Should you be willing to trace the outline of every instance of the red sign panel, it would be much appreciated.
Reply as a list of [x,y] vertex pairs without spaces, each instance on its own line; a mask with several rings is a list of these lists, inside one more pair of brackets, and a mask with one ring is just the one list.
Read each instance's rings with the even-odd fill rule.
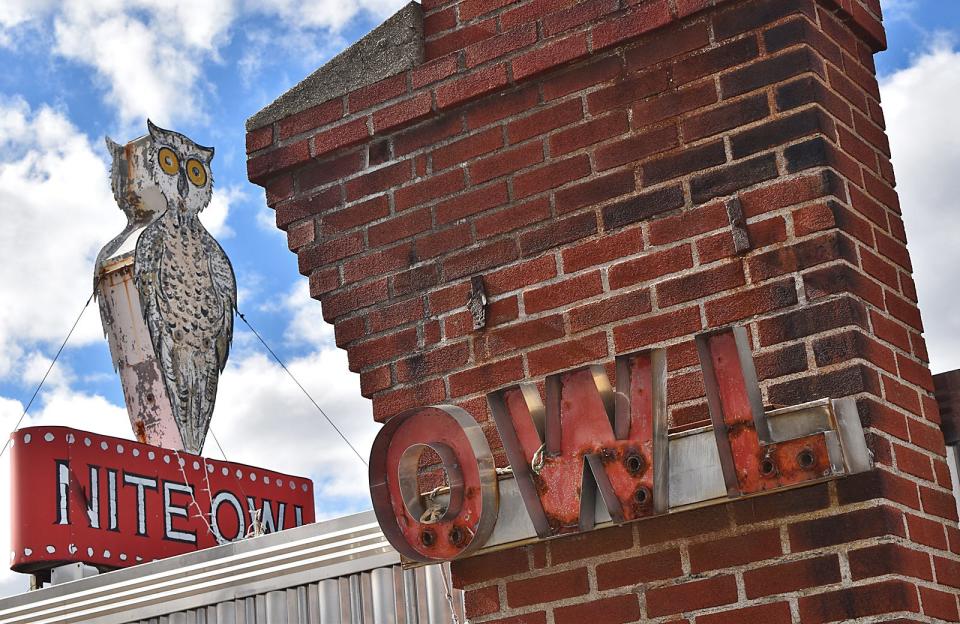
[[31,427],[14,432],[11,456],[12,470],[11,568],[22,573],[70,562],[81,562],[100,567],[119,568],[234,541],[248,535],[257,521],[266,533],[314,522],[313,486],[311,480],[235,463],[212,460],[186,453],[63,427]]

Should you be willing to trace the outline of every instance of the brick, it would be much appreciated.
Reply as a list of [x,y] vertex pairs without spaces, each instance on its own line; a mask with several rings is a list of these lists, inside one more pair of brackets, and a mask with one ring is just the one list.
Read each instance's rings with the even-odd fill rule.
[[423,302],[422,298],[414,298],[400,301],[386,306],[370,313],[368,317],[371,333],[377,333],[411,323],[424,317]]
[[434,38],[425,42],[424,46],[425,60],[431,60],[439,58],[495,35],[496,31],[496,19],[489,19],[484,21],[472,24],[455,29],[446,34]]
[[375,132],[384,132],[426,117],[432,113],[432,99],[430,93],[423,93],[373,112],[372,119]]
[[364,249],[362,233],[358,232],[333,239],[327,239],[318,244],[303,248],[297,253],[299,270],[304,275],[309,275],[314,269],[319,268],[360,252]]
[[659,31],[654,35],[646,37],[634,45],[625,49],[624,54],[627,64],[627,68],[632,71],[639,71],[666,60],[707,46],[710,42],[708,29],[705,20],[684,24],[676,28]]
[[853,122],[850,105],[814,75],[808,75],[776,87],[775,94],[775,101],[778,111],[788,111],[813,103],[820,104],[836,118],[845,123],[849,124]]
[[791,525],[788,530],[792,550],[796,552],[822,548],[833,545],[890,535],[895,536],[904,536],[903,522],[899,513],[888,507],[875,507],[850,512],[825,518],[804,521]]
[[[876,469],[870,472],[853,475],[838,482],[837,489],[838,499],[841,504],[846,504],[880,498],[886,498],[916,509],[920,508],[919,497],[915,483],[884,470]],[[895,523],[899,528],[899,519]]]
[[633,123],[635,128],[641,128],[709,105],[718,101],[718,95],[715,83],[711,80],[706,80],[678,89],[672,89],[654,97],[638,102],[633,106]]
[[642,165],[642,179],[645,186],[653,185],[671,179],[725,163],[727,159],[722,141],[717,141],[702,146],[685,148],[680,151],[654,159]]
[[633,547],[633,526],[626,526],[612,527],[598,531],[576,534],[550,542],[551,561],[554,566],[577,560],[625,550]]
[[624,170],[601,176],[593,176],[587,181],[559,190],[555,194],[556,209],[558,214],[562,214],[573,211],[586,206],[592,206],[617,197],[631,193],[635,190],[635,177],[632,170]]
[[498,152],[473,163],[469,168],[469,173],[472,184],[480,184],[490,180],[522,169],[529,166],[543,161],[543,145],[538,140],[511,149]]
[[702,580],[690,581],[669,586],[648,589],[646,593],[647,603],[647,616],[656,617],[686,611],[691,611],[733,603],[737,601],[736,579],[730,575],[724,575]]
[[805,0],[798,2],[790,2],[782,0],[760,0],[746,5],[737,5],[726,10],[714,17],[713,21],[716,37],[721,40],[765,25],[792,14],[803,13],[812,19],[817,19],[812,3]]
[[474,618],[493,613],[499,611],[501,607],[499,598],[498,587],[495,585],[467,591],[464,595],[464,606],[467,617]]
[[545,347],[527,352],[527,358],[530,374],[536,377],[606,358],[608,354],[606,333],[601,332],[579,338],[566,340],[556,345]]
[[542,21],[545,36],[550,37],[565,32],[609,14],[619,9],[619,0],[586,0],[588,1],[575,4],[569,8],[556,11],[544,16]]
[[497,182],[492,184],[470,190],[460,194],[453,198],[438,203],[434,208],[437,224],[443,224],[453,222],[474,214],[480,213],[505,204],[508,200],[507,185],[503,182]]
[[463,189],[466,183],[463,170],[455,170],[434,176],[397,190],[394,194],[396,210],[401,211],[455,193]]
[[689,268],[693,266],[692,252],[689,245],[680,245],[665,250],[648,253],[631,260],[613,265],[609,271],[609,277],[610,287],[615,289],[647,281]]
[[518,113],[529,110],[539,103],[539,94],[537,89],[532,87],[497,92],[472,105],[467,109],[466,116],[467,127],[471,130],[483,127],[510,117]]
[[830,504],[830,497],[828,488],[824,483],[777,493],[771,493],[761,497],[750,498],[733,503],[733,516],[738,525],[748,524],[787,517],[827,508]]
[[608,297],[596,302],[572,308],[567,313],[570,320],[571,331],[578,332],[605,324],[612,323],[648,313],[651,309],[649,290],[637,290],[620,295]]
[[474,367],[465,371],[455,373],[449,376],[450,392],[452,397],[458,397],[492,390],[520,380],[524,377],[522,358],[519,356]]
[[561,186],[565,184],[588,176],[591,170],[589,156],[582,154],[562,160],[555,160],[541,167],[524,172],[515,176],[513,183],[514,196],[519,199]]
[[354,343],[348,351],[350,371],[357,372],[376,363],[389,361],[416,348],[417,344],[417,328],[409,328],[395,333],[365,341],[361,343]]
[[878,614],[902,611],[919,612],[919,604],[916,587],[909,583],[899,580],[890,580],[873,584],[837,590],[812,596],[807,596],[799,598],[799,609],[802,621],[816,623],[839,621],[848,621],[858,618]]
[[439,279],[439,272],[436,263],[430,263],[409,269],[397,274],[390,279],[391,291],[396,298],[414,292],[427,290],[438,283]]
[[576,34],[561,40],[552,42],[525,53],[512,60],[511,67],[514,80],[520,80],[587,55],[588,51],[586,37],[582,34]]
[[322,127],[340,119],[343,115],[343,105],[341,99],[334,99],[309,108],[279,121],[278,126],[279,136],[281,141],[313,129]]
[[960,620],[960,614],[957,609],[957,600],[954,593],[943,592],[935,589],[924,587],[919,587],[920,596],[925,614],[944,620],[956,622]]
[[771,595],[788,593],[840,582],[841,576],[839,563],[837,555],[831,554],[792,562],[775,564],[745,571],[743,575],[747,599],[754,599]]
[[638,162],[657,154],[673,148],[680,144],[676,128],[670,125],[639,134],[632,135],[625,139],[604,144],[596,149],[594,160],[598,171],[609,169],[620,165]]
[[599,271],[594,271],[589,273],[568,278],[539,288],[527,290],[524,294],[525,310],[530,314],[552,309],[571,302],[592,297],[601,293],[603,289]]
[[526,348],[534,345],[559,339],[565,335],[562,318],[559,314],[507,325],[488,331],[482,336],[477,338],[475,342],[475,348],[478,356],[487,359]]
[[394,186],[398,186],[411,178],[411,166],[409,161],[402,161],[395,164],[386,166],[353,179],[345,184],[346,199],[352,201],[384,191]]
[[597,564],[596,571],[598,589],[603,590],[619,587],[637,585],[682,576],[680,553],[678,549],[674,548],[657,552],[609,562]]
[[783,81],[803,73],[812,72],[824,76],[824,71],[822,62],[813,50],[806,47],[802,47],[747,65],[742,68],[721,75],[720,82],[721,92],[724,98],[729,98],[755,90],[777,82]]
[[591,236],[597,232],[596,219],[593,213],[588,212],[556,220],[549,224],[522,234],[519,238],[520,251],[522,256],[530,256],[553,248],[568,243]]
[[935,555],[933,557],[938,581],[943,584],[960,589],[960,562]]
[[368,236],[369,244],[373,246],[380,246],[419,234],[430,229],[432,225],[429,209],[412,211],[379,223],[368,228]]
[[813,343],[813,351],[815,360],[818,366],[824,367],[845,362],[850,359],[861,357],[890,372],[896,372],[896,363],[892,352],[878,343],[865,333],[857,330],[848,330],[840,333],[835,333],[816,339]]
[[251,182],[262,185],[268,178],[302,164],[308,161],[310,157],[310,151],[308,141],[304,140],[275,149],[261,155],[250,158],[247,162],[247,175]]
[[348,283],[362,280],[370,277],[383,275],[411,265],[411,246],[407,243],[359,256],[344,263],[343,268],[344,282]]
[[543,83],[542,87],[545,100],[549,101],[571,93],[578,92],[619,77],[622,70],[620,59],[615,56],[608,56],[580,64],[569,70],[551,76],[549,80]]
[[652,222],[649,228],[650,242],[654,245],[664,245],[717,229],[729,229],[729,221],[725,207],[719,202],[682,211],[678,214],[658,219]]
[[602,49],[633,38],[661,27],[669,23],[672,19],[669,5],[667,0],[653,0],[626,12],[615,19],[602,22],[593,28],[592,35],[594,49]]
[[329,322],[347,313],[370,306],[376,303],[385,300],[388,296],[387,279],[381,279],[347,289],[342,289],[332,293],[324,295],[321,299],[321,306],[324,319]]
[[[467,67],[472,67],[505,55],[533,44],[537,41],[537,33],[536,24],[528,23],[496,36],[481,41],[466,47],[464,51]],[[461,13],[464,8],[461,4]]]
[[407,92],[406,75],[403,73],[388,77],[351,92],[348,96],[348,106],[351,113],[362,110],[398,97]]
[[894,543],[885,543],[850,551],[848,555],[850,564],[851,578],[857,580],[890,574],[894,574],[932,581],[933,575],[929,555]]
[[578,624],[593,619],[611,624],[623,624],[639,621],[640,611],[638,596],[632,592],[625,595],[615,596],[569,606],[556,608],[554,612],[554,621],[558,624]]
[[658,283],[656,287],[658,306],[663,307],[668,307],[706,296],[743,285],[745,281],[742,264],[737,260],[723,265],[703,270],[687,275]]
[[757,57],[759,53],[756,37],[750,36],[729,42],[682,59],[673,66],[673,75],[675,83],[683,84],[702,77],[715,74],[725,69],[739,65]]
[[786,280],[756,287],[731,295],[710,301],[705,304],[705,308],[708,325],[716,327],[770,312],[794,305],[798,302],[795,284],[792,280]]
[[435,88],[436,102],[438,109],[446,109],[466,102],[492,92],[505,86],[508,82],[505,65],[497,65],[492,67],[467,74],[450,82],[444,83]]
[[766,624],[792,624],[792,618],[789,604],[785,602],[777,602],[732,610],[714,614],[697,617],[697,624],[739,624],[743,622],[762,622]]
[[598,143],[627,132],[629,126],[626,113],[622,111],[613,111],[613,112],[554,134],[549,138],[548,145],[552,156],[559,156]]
[[273,126],[269,125],[255,129],[246,133],[246,153],[249,154],[266,148],[272,145],[274,133]]
[[[427,85],[435,83],[456,73],[457,67],[457,54],[450,54],[426,62],[419,66],[414,68],[411,73],[411,80],[413,89],[417,90]],[[427,27],[425,19],[425,29]]]
[[721,132],[759,120],[770,114],[766,94],[759,94],[730,102],[690,117],[681,123],[684,140],[690,142],[717,134]]
[[587,95],[588,109],[593,116],[617,108],[622,108],[657,93],[667,90],[669,86],[669,73],[662,69],[641,73],[618,81],[612,85],[593,91]]
[[484,283],[488,295],[495,296],[523,288],[527,286],[553,278],[557,275],[556,259],[552,256],[543,256],[494,271],[484,276]]
[[478,239],[493,236],[518,229],[550,218],[551,212],[549,197],[544,196],[522,203],[514,203],[503,209],[477,218],[474,223]]
[[588,267],[606,263],[612,260],[639,253],[643,248],[642,231],[638,228],[631,228],[613,235],[609,235],[579,243],[566,248],[561,253],[565,273],[572,273]]
[[734,160],[816,133],[821,133],[831,137],[836,136],[836,130],[833,123],[825,113],[817,107],[812,107],[789,115],[783,116],[750,129],[733,135],[730,139],[731,150]]
[[280,204],[276,206],[275,221],[277,227],[284,230],[293,223],[312,216],[323,215],[335,209],[340,205],[341,199],[340,188],[331,188],[308,197],[297,199]]
[[779,528],[775,528],[693,545],[689,546],[690,556],[691,572],[695,573],[733,567],[757,562],[779,556],[783,554],[781,545]]
[[928,514],[956,522],[958,517],[956,502],[951,493],[941,491],[921,485],[919,488],[922,506],[924,511]]
[[725,167],[693,177],[690,183],[692,201],[696,204],[705,202],[716,197],[725,196],[763,181],[777,177],[778,173],[776,158],[775,154],[770,154],[735,163]]
[[837,299],[814,305],[758,322],[758,327],[761,345],[765,346],[782,342],[845,326],[858,326],[867,329],[866,312],[862,303],[850,297],[842,297]]
[[507,603],[513,608],[579,596],[588,592],[589,584],[585,567],[573,570],[507,582],[506,587]]
[[342,124],[316,134],[311,139],[313,146],[313,156],[318,157],[341,148],[356,144],[370,136],[367,118],[360,118]]
[[919,544],[942,550],[947,550],[947,541],[945,537],[944,525],[940,522],[909,514],[905,514],[910,540]]
[[300,192],[316,187],[328,184],[350,176],[363,168],[363,152],[356,151],[335,157],[313,162],[297,171],[295,175]]
[[761,381],[807,370],[807,360],[806,351],[802,343],[785,346],[779,349],[758,354],[754,359],[758,377]]
[[434,150],[430,155],[434,170],[438,171],[472,159],[500,148],[503,144],[502,131],[496,128],[487,131],[481,132]]
[[460,253],[449,256],[443,260],[443,274],[445,279],[449,280],[477,273],[493,267],[508,263],[518,258],[519,253],[515,242],[511,240],[502,240],[476,246]]
[[527,548],[514,548],[498,552],[476,555],[472,557],[451,562],[451,573],[453,587],[461,588],[529,571]]
[[442,375],[466,365],[469,360],[470,354],[469,345],[465,342],[455,343],[430,351],[416,353],[395,363],[398,383],[404,383],[415,382],[424,378],[436,375]]
[[825,397],[845,396],[864,392],[879,394],[880,384],[875,371],[867,366],[858,364],[847,368],[835,370],[815,376],[782,382],[769,387],[769,399],[773,404],[792,405]]
[[605,207],[601,211],[604,229],[611,230],[649,219],[657,215],[677,209],[683,206],[684,202],[683,192],[679,184],[647,192],[616,202]]
[[581,120],[583,116],[582,102],[578,99],[574,99],[544,108],[540,108],[533,113],[506,124],[508,142],[512,144],[519,143],[529,138],[546,133]]
[[680,336],[688,335],[703,329],[697,307],[691,307],[653,316],[649,316],[638,321],[624,324],[614,328],[614,341],[618,352],[646,348],[663,341]]

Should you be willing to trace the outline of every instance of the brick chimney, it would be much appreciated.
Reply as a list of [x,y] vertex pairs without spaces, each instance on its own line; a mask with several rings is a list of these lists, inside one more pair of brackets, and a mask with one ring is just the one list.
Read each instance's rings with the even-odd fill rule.
[[[460,560],[452,568],[472,622],[536,623],[623,622],[959,622],[960,534],[890,157],[872,58],[885,44],[878,0],[425,0],[407,8],[249,121],[247,131],[249,179],[262,186],[326,320],[331,322],[379,422],[410,407],[440,403],[461,405],[483,425],[501,466],[506,461],[484,398],[489,391],[587,364],[610,364],[616,355],[655,346],[667,347],[670,422],[675,429],[709,422],[693,333],[730,324],[747,326],[766,405],[780,407],[823,397],[855,397],[877,468],[854,477]],[[468,302],[473,277],[481,275],[488,299],[485,328],[475,330]]]

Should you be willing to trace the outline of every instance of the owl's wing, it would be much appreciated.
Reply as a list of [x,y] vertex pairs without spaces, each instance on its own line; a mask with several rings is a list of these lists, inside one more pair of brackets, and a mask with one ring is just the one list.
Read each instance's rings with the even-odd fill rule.
[[220,327],[215,339],[216,354],[218,367],[220,373],[224,369],[229,353],[233,332],[234,315],[237,305],[237,289],[235,275],[228,257],[219,244],[201,225],[202,237],[204,252],[208,260],[213,286],[221,302],[224,313]]
[[138,291],[143,317],[149,333],[154,351],[159,361],[169,391],[171,382],[175,382],[172,363],[173,337],[165,326],[161,304],[160,272],[164,248],[163,232],[159,222],[155,221],[142,232],[136,244],[134,262],[134,282]]

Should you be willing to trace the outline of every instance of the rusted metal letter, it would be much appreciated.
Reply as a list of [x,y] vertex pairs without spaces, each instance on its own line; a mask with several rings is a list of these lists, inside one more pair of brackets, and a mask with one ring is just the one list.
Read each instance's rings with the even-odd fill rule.
[[823,431],[795,438],[774,436],[764,409],[746,330],[741,326],[698,335],[696,341],[703,374],[708,404],[716,439],[725,483],[730,496],[746,495],[845,474],[844,457],[838,426],[830,402],[825,403],[829,417]]
[[621,523],[668,510],[667,476],[666,365],[664,350],[651,350],[617,357],[617,392],[612,389],[603,366],[596,365],[550,376],[546,380],[546,405],[534,383],[524,383],[491,394],[487,398],[522,497],[537,534],[541,537],[592,529],[595,523],[596,495],[597,490],[612,521]]
[[[369,471],[371,498],[378,521],[385,535],[396,550],[409,559],[424,562],[452,560],[482,547],[492,532],[497,520],[499,499],[496,471],[493,456],[483,431],[469,413],[459,407],[442,405],[412,409],[391,418],[378,433],[371,450]],[[418,477],[421,458],[430,449],[441,459],[448,485],[427,493],[422,492]]]

